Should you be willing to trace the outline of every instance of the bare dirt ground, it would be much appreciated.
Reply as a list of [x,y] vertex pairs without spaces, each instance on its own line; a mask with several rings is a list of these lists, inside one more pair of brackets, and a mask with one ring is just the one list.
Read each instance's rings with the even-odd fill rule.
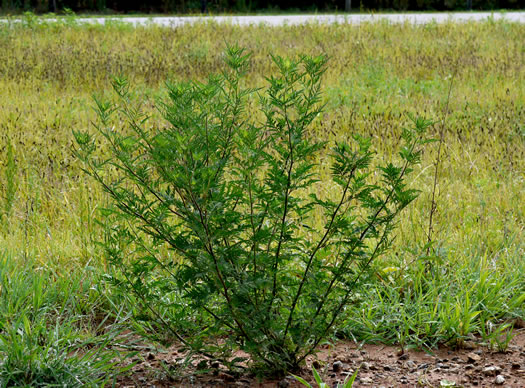
[[[359,368],[358,377],[353,387],[500,387],[525,387],[525,328],[514,330],[514,336],[506,352],[497,352],[468,341],[463,349],[439,348],[430,353],[412,350],[401,352],[399,347],[380,345],[366,345],[360,346],[354,342],[342,341],[333,346],[322,347],[316,355],[308,359],[307,365],[299,374],[314,386],[311,371],[312,364],[316,367],[330,387],[334,387]],[[121,378],[117,386],[122,387],[226,387],[294,388],[302,386],[291,375],[283,379],[258,380],[253,376],[234,376],[217,365],[208,365],[208,371],[199,374],[196,360],[182,376],[168,371],[184,356],[175,345],[161,352],[153,353],[144,351],[132,361],[136,362],[129,375]]]

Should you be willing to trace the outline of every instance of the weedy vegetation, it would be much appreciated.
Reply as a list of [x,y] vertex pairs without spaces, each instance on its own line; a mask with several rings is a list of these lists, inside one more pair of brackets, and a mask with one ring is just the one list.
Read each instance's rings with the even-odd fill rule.
[[[2,385],[53,384],[70,375],[78,376],[77,385],[106,378],[105,364],[92,361],[117,358],[101,350],[115,341],[114,331],[123,326],[165,342],[185,340],[189,348],[230,362],[232,368],[243,364],[227,357],[232,348],[245,348],[255,363],[277,371],[296,367],[320,338],[333,335],[367,341],[430,348],[441,343],[457,346],[476,338],[500,351],[507,347],[513,323],[523,321],[525,292],[524,229],[525,71],[524,26],[503,21],[494,22],[414,26],[409,24],[315,25],[275,27],[203,24],[179,28],[77,25],[72,15],[65,23],[10,22],[0,25],[0,150],[0,243],[2,254],[0,376]],[[418,130],[443,117],[448,103],[445,125],[428,125],[425,137],[443,137],[431,242],[428,246],[428,220],[433,191],[437,143],[425,144],[410,174],[403,176],[402,194],[378,213],[378,223],[359,239],[372,215],[385,200],[408,156],[398,151],[418,140]],[[346,192],[362,205],[336,210],[347,182],[350,189],[363,176],[362,187]],[[249,67],[239,53],[224,57],[225,42],[234,42],[251,54]],[[84,165],[72,155],[76,140],[92,150]],[[351,176],[347,167],[364,157],[369,159],[359,174]],[[411,200],[415,189],[421,193],[397,218],[388,218]],[[224,128],[231,128],[236,141],[226,142]],[[93,122],[101,129],[96,139],[81,134],[94,132]],[[369,187],[373,202],[357,194]],[[448,95],[451,75],[456,74],[450,99]],[[233,339],[210,344],[223,334]],[[340,265],[347,251],[353,261]],[[129,206],[146,220],[129,215]],[[366,270],[357,265],[372,257]],[[97,179],[92,179],[81,170],[86,167]]]
[[[230,69],[201,83],[180,83],[168,86],[169,99],[158,106],[168,126],[148,128],[148,117],[131,103],[129,86],[124,79],[115,79],[114,88],[121,101],[116,104],[97,100],[99,120],[98,131],[112,149],[109,159],[93,157],[97,150],[97,139],[88,132],[74,132],[79,148],[77,154],[86,165],[86,170],[107,191],[115,206],[106,209],[107,230],[104,247],[108,257],[121,273],[117,283],[125,286],[125,293],[134,293],[157,319],[161,316],[156,306],[185,300],[203,321],[202,332],[209,336],[230,338],[224,347],[206,347],[206,339],[194,334],[190,340],[180,335],[177,328],[168,326],[178,339],[196,351],[221,355],[233,344],[245,351],[268,372],[280,373],[297,369],[326,337],[376,258],[388,250],[399,213],[417,197],[417,190],[407,188],[407,178],[419,160],[430,122],[414,118],[414,128],[403,131],[404,144],[400,151],[401,163],[370,167],[373,159],[369,141],[355,134],[353,143],[337,142],[331,150],[322,142],[308,136],[309,125],[320,115],[321,81],[326,58],[302,56],[298,61],[273,57],[278,74],[267,78],[269,85],[258,93],[262,123],[250,119],[245,105],[256,91],[242,87],[242,79],[249,66],[249,55],[239,48],[229,46],[225,60]],[[316,196],[314,186],[321,181],[315,175],[315,160],[318,153],[331,154],[331,180],[333,200]],[[127,127],[116,129],[112,116],[115,112],[124,116]],[[322,213],[323,227],[318,230],[312,216]],[[162,246],[172,251],[172,255],[163,255]],[[368,179],[375,174],[380,179]]]
[[[359,370],[358,368],[353,374],[346,377],[343,383],[337,383],[336,388],[352,388],[355,381],[357,377]],[[312,366],[312,373],[314,377],[315,382],[319,388],[328,388],[329,386],[327,383],[323,382],[322,378],[317,370]],[[308,388],[313,388],[313,386],[304,379],[298,376],[292,376],[304,386]]]
[[0,387],[21,386],[42,387],[55,386],[100,386],[112,380],[119,370],[126,371],[117,365],[120,355],[118,351],[110,349],[119,342],[115,337],[119,330],[114,330],[104,316],[97,321],[90,314],[91,309],[98,310],[101,303],[100,295],[93,291],[93,271],[86,267],[76,272],[72,277],[62,276],[58,277],[53,269],[42,267],[31,259],[21,262],[4,253],[0,259],[0,313],[2,318],[0,324],[0,352],[2,359],[0,366]]

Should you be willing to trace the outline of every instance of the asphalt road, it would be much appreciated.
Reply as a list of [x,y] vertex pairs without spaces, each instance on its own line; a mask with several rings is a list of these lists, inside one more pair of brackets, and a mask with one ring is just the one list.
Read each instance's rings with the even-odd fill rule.
[[[167,26],[179,26],[190,23],[213,21],[219,23],[230,23],[236,25],[254,25],[263,24],[275,26],[284,25],[293,25],[309,23],[337,23],[342,24],[346,23],[353,24],[383,20],[395,23],[407,23],[424,24],[434,22],[441,23],[449,21],[459,22],[474,21],[485,21],[489,19],[499,20],[503,18],[509,21],[525,23],[525,12],[511,12],[501,13],[479,12],[462,12],[460,13],[416,13],[382,14],[318,15],[298,15],[256,16],[215,16],[201,17],[197,16],[189,17],[156,17],[152,18],[140,17],[130,17],[118,18],[118,20],[136,25],[142,25],[150,23]],[[90,23],[104,23],[112,18],[87,18],[80,21]]]
[[309,23],[323,23],[356,24],[383,20],[394,23],[407,23],[422,24],[434,22],[441,23],[451,21],[456,22],[496,20],[503,19],[514,22],[525,23],[525,10],[517,12],[466,12],[444,13],[414,13],[380,14],[318,15],[278,15],[274,16],[268,15],[262,16],[199,16],[177,17],[125,17],[113,18],[109,17],[99,18],[80,18],[76,20],[82,23],[94,23],[103,24],[109,21],[119,21],[139,25],[155,24],[175,27],[193,23],[212,21],[219,23],[230,23],[236,25],[255,25],[264,24],[273,26],[286,25],[293,25]]

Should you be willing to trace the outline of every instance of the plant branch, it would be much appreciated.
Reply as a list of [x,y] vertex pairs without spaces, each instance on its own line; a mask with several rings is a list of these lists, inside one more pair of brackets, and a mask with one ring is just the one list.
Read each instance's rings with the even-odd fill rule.
[[437,209],[436,196],[439,171],[441,163],[441,152],[442,146],[444,142],[445,122],[449,112],[449,103],[454,81],[457,71],[457,63],[456,67],[451,79],[447,96],[445,107],[445,111],[441,122],[441,126],[439,136],[439,142],[438,151],[435,163],[435,166],[431,204],[429,215],[429,220],[427,236],[427,246],[426,255],[429,256],[432,240],[432,234],[434,226],[433,222],[433,218],[435,213]]

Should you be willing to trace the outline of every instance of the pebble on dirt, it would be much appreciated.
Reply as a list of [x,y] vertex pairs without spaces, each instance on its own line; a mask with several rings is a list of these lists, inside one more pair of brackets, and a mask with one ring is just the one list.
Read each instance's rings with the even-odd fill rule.
[[504,376],[500,375],[497,375],[494,382],[495,382],[496,385],[503,385],[505,382],[505,380]]
[[473,353],[469,353],[467,356],[469,364],[470,363],[474,363],[481,360],[481,357],[477,354]]
[[341,361],[335,361],[332,366],[332,370],[337,373],[341,371],[342,370],[344,365],[343,364]]
[[483,374],[488,375],[486,376],[494,375],[498,374],[500,372],[501,368],[497,366],[490,366],[483,369]]

